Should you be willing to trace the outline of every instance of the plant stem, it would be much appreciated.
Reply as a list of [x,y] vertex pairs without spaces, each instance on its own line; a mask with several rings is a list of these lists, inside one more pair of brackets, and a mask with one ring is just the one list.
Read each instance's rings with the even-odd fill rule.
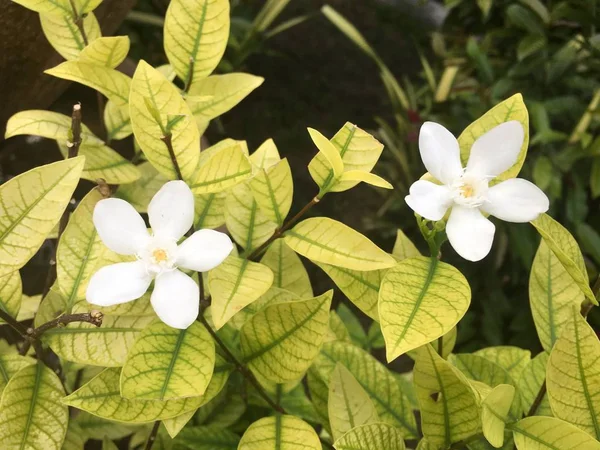
[[443,335],[439,337],[437,343],[437,351],[439,355],[443,358]]
[[43,333],[53,328],[61,327],[73,322],[86,322],[94,325],[97,327],[101,327],[104,315],[101,311],[94,310],[88,313],[82,313],[63,315],[43,324],[36,328],[27,330],[27,334],[33,339],[39,339]]
[[27,331],[25,327],[15,319],[9,314],[2,309],[0,307],[0,318],[3,320],[20,334],[22,335],[26,335]]
[[160,425],[161,421],[156,421],[154,424],[144,448],[144,450],[151,450],[156,439]]
[[527,413],[525,417],[529,417],[535,414],[541,403],[547,391],[546,383],[545,379],[533,403]]
[[185,82],[184,91],[186,93],[188,93],[193,81],[194,73],[194,68],[195,62],[193,57],[190,57],[190,64],[187,78]]
[[275,233],[264,243],[260,246],[254,250],[248,255],[247,259],[252,260],[256,258],[262,254],[275,240],[282,236],[282,234],[290,228],[301,218],[306,214],[306,212],[319,202],[321,200],[315,196],[312,200],[303,207],[297,214],[275,231]]
[[174,168],[176,173],[179,180],[183,180],[182,174],[176,157],[172,143],[172,134],[170,133],[165,134],[161,139],[165,144],[167,148]]

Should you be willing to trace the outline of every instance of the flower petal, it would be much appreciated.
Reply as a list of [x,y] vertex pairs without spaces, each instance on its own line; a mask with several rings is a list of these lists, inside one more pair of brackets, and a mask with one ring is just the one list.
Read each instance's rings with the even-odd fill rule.
[[462,174],[462,165],[460,159],[460,151],[458,141],[451,132],[441,125],[434,122],[425,122],[420,129],[419,140],[419,147],[422,160],[427,170],[438,180],[445,184],[450,184]]
[[478,261],[484,258],[489,252],[491,248],[495,231],[495,227],[493,223],[483,216],[479,209],[475,208],[468,208],[456,205],[452,209],[446,228],[446,232],[451,245],[460,256],[470,261]]
[[145,264],[141,261],[114,264],[106,266],[97,271],[91,278],[86,291],[86,297],[88,302],[99,306],[110,306],[123,303],[134,300],[141,297],[147,290],[153,278],[146,271]]
[[472,146],[466,172],[482,176],[494,178],[510,168],[516,163],[524,138],[524,130],[522,124],[517,121],[509,121],[501,124],[495,127],[477,139]]
[[405,200],[408,205],[412,209],[418,214],[429,220],[437,221],[442,219],[452,202],[450,190],[445,186],[441,185],[437,185],[431,182],[424,180],[419,180],[412,184],[410,188],[410,195],[406,196]]
[[184,181],[177,180],[165,183],[159,191],[153,197],[148,207],[148,214],[151,227],[154,234],[173,239],[177,241],[190,229],[193,223],[194,215],[194,198],[191,190]]
[[107,247],[119,254],[126,255],[132,255],[137,253],[145,246],[149,239],[149,235],[144,221],[138,212],[127,202],[121,199],[114,198],[110,198],[99,201],[94,208],[93,217],[93,221],[100,238]]
[[516,178],[504,181],[490,188],[487,194],[487,200],[481,207],[482,210],[504,221],[520,223],[531,221],[535,219],[541,214],[547,211],[549,207],[549,200],[545,193],[534,184],[524,179]]
[[187,275],[177,269],[172,271],[163,273],[156,278],[154,290],[151,297],[151,303],[159,318],[166,324],[173,328],[184,329],[188,328],[197,318],[199,311],[199,288],[195,281]]
[[196,232],[182,243],[177,249],[176,264],[183,268],[201,272],[205,272],[212,269],[222,263],[225,258],[230,254],[233,248],[233,244],[228,235],[211,229],[203,229]]

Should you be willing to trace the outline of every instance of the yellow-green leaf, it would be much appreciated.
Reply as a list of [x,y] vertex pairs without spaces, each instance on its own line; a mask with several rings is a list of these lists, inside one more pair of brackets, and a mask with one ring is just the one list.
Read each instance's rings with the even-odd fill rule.
[[225,203],[227,195],[224,193],[215,193],[195,195],[195,218],[194,222],[196,229],[207,228],[213,229],[222,226],[225,222]]
[[337,363],[335,368],[330,378],[328,402],[329,420],[333,435],[334,441],[336,441],[349,431],[359,426],[379,421],[378,417],[374,404],[360,384],[348,370],[341,363]]
[[21,306],[16,317],[19,322],[33,319],[39,307],[42,297],[41,293],[38,295],[30,296],[22,295]]
[[68,0],[12,0],[16,3],[41,14],[46,14],[62,16],[68,15],[73,16],[73,5],[77,14],[86,14],[93,10],[100,4],[102,0],[73,0],[73,4]]
[[513,432],[516,446],[518,450],[600,450],[600,443],[588,434],[576,427],[562,420],[551,417],[536,417],[528,417],[510,426],[510,428]]
[[285,233],[285,243],[298,253],[318,263],[324,263],[344,268],[361,271],[366,271],[389,268],[395,264],[395,260],[363,235],[342,223],[329,218],[319,217],[303,220],[292,229]]
[[178,435],[194,416],[198,410],[191,410],[179,416],[170,419],[166,419],[162,421],[162,422],[170,437],[173,439]]
[[[546,371],[549,354],[545,352],[542,352],[528,362],[521,374],[518,380],[518,390],[521,397],[521,401],[524,412],[529,412],[546,379]],[[551,416],[552,412],[550,407],[547,392],[533,414],[540,416],[544,415]]]
[[84,450],[84,447],[87,440],[78,424],[71,420],[70,419],[68,426],[67,431],[63,445],[61,450]]
[[291,169],[286,158],[267,169],[261,169],[249,182],[252,193],[262,212],[267,219],[281,226],[286,218],[292,204],[293,194],[293,182]]
[[[41,14],[40,19],[42,30],[47,40],[60,55],[67,60],[74,60],[78,58],[81,52],[85,47],[85,41],[79,29],[71,15],[49,15]],[[98,21],[93,13],[88,13],[83,20],[83,25],[88,42],[91,43],[101,37],[101,30]]]
[[335,311],[331,310],[330,313],[330,318],[329,322],[330,332],[331,339],[327,340],[337,340],[342,341],[351,342],[351,338],[348,330],[346,326],[341,318]]
[[192,191],[197,195],[223,191],[240,183],[252,175],[252,167],[247,155],[237,142],[232,145],[218,150],[202,163],[196,173],[191,184]]
[[9,180],[0,187],[0,276],[5,275],[22,267],[37,251],[60,218],[78,182],[85,160],[84,156],[71,159],[38,167]]
[[123,199],[130,203],[139,212],[145,213],[152,198],[158,191],[168,180],[165,176],[161,174],[148,162],[145,162],[136,166],[141,174],[140,178],[134,182],[120,186],[116,193],[116,197]]
[[306,298],[313,297],[313,289],[307,271],[298,255],[284,243],[283,239],[276,239],[269,247],[260,261],[272,270],[274,275],[273,286],[293,292],[302,298]]
[[235,314],[267,292],[273,283],[273,273],[267,266],[230,255],[224,262],[209,272],[208,284],[212,299],[211,307],[213,323],[218,330],[230,320]]
[[8,353],[0,353],[0,393],[2,393],[7,384],[13,376],[23,368],[30,365],[34,364],[35,360],[28,357],[21,356],[15,351]]
[[[394,375],[382,364],[367,352],[348,342],[335,341],[325,343],[309,374],[311,397],[315,401],[315,392],[313,388],[317,385],[317,394],[319,384],[325,385],[324,394],[324,400],[327,401],[327,391],[326,384],[329,380],[337,362],[343,364],[352,374],[374,403],[376,410],[381,421],[400,428],[406,438],[416,437],[418,433],[415,419],[408,397],[402,392]],[[327,414],[327,407],[322,413]]]
[[221,426],[209,425],[207,426],[200,426],[188,427],[179,434],[175,442],[178,448],[183,448],[192,450],[237,450],[240,439],[238,435],[227,429],[223,429]]
[[241,331],[241,350],[244,359],[252,371],[272,382],[283,383],[299,379],[309,367],[319,352],[322,343],[328,329],[329,319],[329,309],[334,291],[329,291],[319,296],[306,300],[273,304],[264,308],[254,315],[243,327]]
[[529,118],[527,109],[521,94],[515,94],[492,108],[482,116],[467,127],[458,138],[463,166],[467,163],[473,143],[484,134],[500,124],[509,121],[519,121],[523,127],[524,135],[524,140],[519,154],[517,160],[514,165],[494,179],[494,182],[499,182],[507,179],[516,177],[524,163],[527,152],[529,140]]
[[115,68],[124,61],[129,51],[130,45],[129,37],[125,36],[118,36],[114,37],[101,37],[92,42],[86,47],[82,51],[79,56],[80,61],[86,62],[103,66],[110,68]]
[[[125,184],[133,182],[140,178],[140,172],[136,166],[112,149],[105,145],[86,144],[82,144],[79,149],[79,155],[85,156],[86,162],[81,177],[94,182],[101,178],[107,183],[112,184]],[[59,148],[62,154],[66,157],[68,153],[68,147],[59,143]]]
[[546,214],[542,214],[538,218],[531,222],[540,234],[546,243],[561,263],[566,271],[568,272],[584,294],[591,301],[597,305],[598,303],[592,291],[589,286],[589,281],[587,272],[581,251],[577,243],[571,234],[562,225]]
[[188,92],[192,96],[197,96],[208,97],[207,99],[200,101],[187,100],[196,119],[207,121],[217,117],[233,108],[255,89],[263,83],[264,78],[244,73],[229,73],[222,75],[213,75],[202,79],[194,80]]
[[119,105],[118,103],[108,100],[104,110],[104,123],[106,127],[108,140],[120,140],[125,138],[132,134],[133,132],[130,118],[129,105]]
[[393,248],[392,255],[401,260],[414,257],[421,256],[421,254],[411,240],[406,236],[402,230],[398,229],[397,234],[396,240]]
[[[19,314],[21,307],[23,295],[22,292],[22,283],[19,271],[16,271],[0,277],[0,309],[9,314],[11,317],[16,318]],[[0,320],[0,324],[5,322],[1,319]]]
[[[315,129],[309,128],[308,129],[310,136],[320,153],[327,161],[333,173],[332,178],[333,181],[337,180],[342,174],[344,170],[344,163],[340,154],[332,142]],[[320,187],[324,188],[328,187],[325,183],[324,185],[320,185]]]
[[117,440],[121,439],[131,434],[135,429],[139,429],[139,427],[135,425],[128,425],[98,417],[81,410],[74,418],[70,420],[70,424],[76,423],[85,439],[101,436]]
[[369,184],[373,186],[379,187],[387,189],[393,189],[393,186],[389,182],[377,175],[372,173],[359,170],[350,170],[345,172],[344,172],[340,178],[339,182],[363,182]]
[[550,249],[546,242],[542,240],[533,262],[529,282],[529,296],[532,313],[540,341],[545,350],[550,351],[555,342],[561,334],[565,324],[571,320],[571,310],[573,306],[580,306],[584,298],[584,294],[557,257]]
[[228,191],[225,203],[225,223],[234,240],[248,253],[268,240],[273,234],[277,228],[277,224],[269,220],[260,209],[247,183],[243,183]]
[[229,16],[229,0],[171,0],[165,17],[164,34],[164,44],[165,52],[171,65],[179,77],[187,83],[194,83],[209,75],[217,66],[225,50],[229,36],[230,17]]
[[240,441],[237,450],[297,450],[323,450],[318,436],[314,429],[307,423],[296,417],[288,415],[277,415],[273,417],[265,417],[251,424],[245,432]]
[[4,450],[61,450],[66,433],[68,422],[68,408],[60,403],[65,391],[58,376],[42,363],[38,363],[24,367],[13,376],[3,391],[0,406],[0,441]]
[[46,70],[45,73],[60,78],[77,82],[92,88],[100,92],[118,105],[124,105],[128,102],[131,83],[131,79],[126,75],[113,69],[87,62],[79,61],[66,61],[53,68]]
[[259,169],[266,169],[277,163],[281,159],[277,147],[272,139],[266,139],[259,147],[250,157],[251,163]]
[[600,342],[594,331],[581,315],[578,307],[571,307],[570,318],[553,348],[548,361],[547,374],[547,387],[550,404],[555,417],[562,419],[575,425],[600,440],[600,399],[597,395],[600,391]]
[[461,372],[439,356],[430,344],[420,348],[414,369],[414,381],[421,412],[421,420],[423,435],[433,444],[447,448],[453,443],[474,435],[480,428],[479,410],[476,396],[468,381]]
[[334,449],[339,450],[404,450],[405,446],[401,430],[385,423],[372,423],[359,426],[353,429],[334,442]]
[[365,314],[377,321],[379,320],[378,309],[378,299],[381,282],[384,272],[383,270],[363,271],[353,270],[322,263],[316,263],[332,280],[346,296],[351,301]]
[[478,350],[475,354],[483,357],[495,363],[506,370],[513,379],[517,380],[531,359],[531,352],[528,350],[513,346],[494,346]]
[[493,389],[490,394],[486,397],[482,403],[482,415],[481,417],[483,434],[490,444],[499,449],[504,443],[504,437],[505,425],[508,420],[508,414],[515,394],[515,390],[514,386],[504,384],[500,384]]
[[119,382],[120,374],[120,368],[109,368],[105,370],[79,389],[63,399],[63,403],[82,410],[99,417],[119,422],[134,423],[144,423],[173,418],[198,408],[212,399],[219,393],[227,381],[232,369],[221,357],[217,356],[217,360],[213,377],[204,395],[197,397],[191,397],[182,399],[162,401],[154,400],[129,400],[120,396]]
[[301,299],[298,295],[286,290],[272,286],[266,293],[233,316],[229,323],[236,329],[241,329],[246,322],[255,314],[266,306],[276,303],[295,301]]
[[462,274],[451,265],[441,262],[436,258],[415,257],[403,260],[393,268],[387,271],[382,281],[379,296],[379,314],[382,331],[385,339],[387,360],[391,361],[403,354],[430,342],[449,332],[465,314],[470,304],[471,294],[469,284]]
[[[351,123],[347,122],[334,136],[330,141],[337,150],[343,161],[343,171],[357,171],[370,172],[379,158],[384,146],[369,134]],[[349,189],[357,185],[359,181],[350,181],[340,182],[332,186],[331,185],[335,177],[335,173],[325,157],[320,153],[313,158],[308,167],[313,180],[322,188],[335,192],[341,192]]]
[[127,356],[120,378],[121,394],[126,399],[165,400],[203,395],[211,379],[215,363],[215,344],[209,333],[201,323],[195,322],[187,329],[174,329],[158,320],[145,328],[140,334]]
[[[157,170],[170,179],[177,179],[178,175],[167,145],[163,139],[169,131],[171,135],[170,139],[175,159],[184,180],[191,181],[196,171],[200,155],[200,138],[198,130],[189,108],[176,87],[161,73],[142,60],[138,65],[131,83],[131,91],[129,95],[130,117],[135,138],[146,157],[153,164]],[[167,115],[178,116],[184,116],[171,129],[167,130]]]

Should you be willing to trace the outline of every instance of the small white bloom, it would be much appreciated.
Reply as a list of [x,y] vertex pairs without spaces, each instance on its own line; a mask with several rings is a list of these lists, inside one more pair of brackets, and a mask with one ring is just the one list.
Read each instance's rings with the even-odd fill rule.
[[443,184],[439,185],[425,180],[414,182],[405,200],[414,211],[428,220],[439,221],[451,209],[446,228],[448,239],[457,253],[467,260],[478,261],[484,258],[490,251],[496,226],[481,213],[486,213],[506,221],[519,223],[533,220],[549,209],[549,200],[542,190],[529,181],[518,178],[506,180],[490,187],[488,183],[516,163],[524,138],[524,129],[518,121],[509,121],[499,125],[483,135],[474,142],[466,168],[461,167],[459,142],[445,127],[433,122],[425,122],[421,128],[419,138],[420,153],[424,164],[429,173]]
[[136,255],[137,261],[105,266],[93,275],[88,286],[86,296],[89,303],[102,306],[111,306],[140,298],[147,290],[154,278],[155,284],[150,303],[161,320],[171,327],[185,329],[196,320],[199,310],[199,286],[177,267],[202,272],[207,271],[219,265],[230,253],[233,248],[232,240],[225,234],[209,229],[198,230],[178,246],[177,243],[192,226],[194,217],[194,196],[184,181],[169,181],[157,192],[149,204],[148,213],[152,234],[148,232],[143,219],[133,207],[124,200],[113,198],[101,200],[94,209],[93,221],[100,238],[108,248],[121,255]]

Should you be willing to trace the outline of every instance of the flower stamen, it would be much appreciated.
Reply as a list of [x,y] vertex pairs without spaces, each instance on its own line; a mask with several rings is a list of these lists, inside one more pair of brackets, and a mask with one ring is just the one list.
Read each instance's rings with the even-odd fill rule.
[[159,263],[167,260],[168,256],[166,251],[162,249],[155,249],[152,254],[154,259],[156,263]]

